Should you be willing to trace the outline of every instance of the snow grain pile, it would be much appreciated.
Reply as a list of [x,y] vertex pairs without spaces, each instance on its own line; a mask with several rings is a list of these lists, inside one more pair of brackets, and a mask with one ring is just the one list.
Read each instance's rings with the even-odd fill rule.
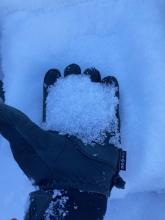
[[53,195],[53,199],[51,203],[49,205],[48,209],[46,211],[45,216],[45,220],[58,219],[60,218],[61,219],[67,215],[68,215],[68,211],[66,207],[66,204],[69,199],[69,197],[65,194],[68,192],[58,190],[54,190]]
[[45,125],[46,129],[54,130],[58,131],[63,134],[75,135],[82,140],[85,144],[89,144],[93,141],[102,144],[106,136],[106,132],[111,132],[115,130],[117,125],[116,111],[116,107],[118,103],[118,99],[115,95],[115,87],[106,86],[105,84],[95,83],[91,82],[89,77],[81,75],[79,76],[72,75],[65,78],[59,79],[49,90],[49,94],[47,98],[47,121]]

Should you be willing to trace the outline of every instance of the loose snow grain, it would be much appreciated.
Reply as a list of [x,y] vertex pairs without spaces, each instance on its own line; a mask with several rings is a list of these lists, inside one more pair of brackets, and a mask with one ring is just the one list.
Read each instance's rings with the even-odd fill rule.
[[47,98],[47,121],[45,125],[46,129],[54,130],[58,131],[63,134],[75,135],[79,138],[86,144],[92,143],[92,141],[102,144],[106,136],[106,132],[111,132],[116,130],[117,124],[116,111],[116,107],[118,103],[118,100],[115,96],[115,88],[98,83],[92,83],[88,76],[80,75],[78,76],[72,75],[65,78],[62,78],[57,81],[56,84],[49,89],[49,94]]

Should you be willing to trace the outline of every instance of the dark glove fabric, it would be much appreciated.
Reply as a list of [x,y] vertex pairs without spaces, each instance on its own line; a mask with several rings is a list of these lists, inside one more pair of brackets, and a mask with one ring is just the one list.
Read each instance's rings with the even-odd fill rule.
[[58,189],[73,188],[83,190],[83,191],[99,193],[109,196],[111,191],[113,179],[119,168],[119,149],[111,145],[105,146],[102,152],[100,150],[103,146],[96,145],[96,151],[91,150],[90,145],[84,150],[85,147],[81,141],[75,138],[68,137],[67,135],[62,136],[57,133],[59,132],[49,132],[43,130],[29,119],[24,113],[10,106],[4,104],[0,104],[0,133],[10,142],[12,151],[15,158],[21,168],[29,178],[34,180],[36,185],[42,185],[39,183],[45,182],[49,183],[50,188]]
[[67,190],[53,191],[45,191],[41,190],[34,192],[30,193],[30,201],[29,208],[25,216],[24,220],[43,220],[47,219],[52,220],[102,220],[105,214],[107,206],[107,200],[106,196],[100,194],[87,192],[81,192],[78,190],[72,189]]

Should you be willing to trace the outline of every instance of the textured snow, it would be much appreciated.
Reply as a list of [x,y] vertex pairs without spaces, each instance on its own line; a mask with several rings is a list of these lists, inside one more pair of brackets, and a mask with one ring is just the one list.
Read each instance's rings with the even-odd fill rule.
[[49,94],[47,100],[47,118],[45,127],[46,129],[59,131],[60,133],[65,134],[74,135],[81,139],[85,144],[91,144],[93,141],[98,143],[103,144],[106,137],[107,137],[106,133],[115,132],[118,122],[116,115],[116,108],[118,103],[118,99],[115,95],[116,88],[104,85],[106,84],[95,83],[91,82],[90,77],[82,75],[76,76],[68,76],[68,77],[59,79],[49,90]]
[[[69,198],[69,197],[65,195],[66,191],[62,192],[58,190],[54,190],[53,195],[53,200],[50,204],[47,210],[46,211],[45,216],[45,220],[51,220],[52,218],[53,217],[58,219],[59,217],[61,218],[67,215],[68,211],[65,206],[65,205],[67,202]],[[61,197],[60,198],[60,199],[57,198]]]
[[[128,171],[122,175],[127,182],[126,191],[113,190],[105,219],[142,220],[148,219],[153,220],[163,220],[165,216],[164,210],[165,196],[165,178],[164,171],[165,163],[164,156],[165,152],[164,147],[165,143],[164,139],[165,119],[164,115],[165,109],[164,89],[165,81],[164,73],[165,65],[164,59],[165,55],[164,26],[165,16],[164,12],[165,4],[164,0],[121,0],[84,1],[70,0],[52,1],[38,0],[25,2],[21,0],[2,0],[0,4],[1,50],[1,79],[4,75],[7,103],[19,108],[31,117],[34,121],[40,125],[42,116],[41,108],[42,104],[42,82],[45,72],[50,68],[55,67],[63,71],[64,67],[70,63],[79,63],[83,69],[89,66],[94,66],[100,70],[102,77],[111,74],[117,77],[120,85],[121,103],[120,107],[121,121],[122,144],[128,151]],[[0,219],[8,220],[12,217],[16,217],[21,220],[23,219],[25,205],[28,192],[34,190],[29,182],[13,159],[7,142],[3,139],[0,143],[0,174],[4,173],[0,177],[0,193],[1,197],[0,206]]]

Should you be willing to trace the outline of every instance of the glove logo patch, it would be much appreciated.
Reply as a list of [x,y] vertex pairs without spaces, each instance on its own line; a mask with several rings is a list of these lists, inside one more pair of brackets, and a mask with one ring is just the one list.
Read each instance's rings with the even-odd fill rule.
[[127,156],[127,152],[122,150],[121,149],[120,156],[120,170],[126,171],[126,166]]

